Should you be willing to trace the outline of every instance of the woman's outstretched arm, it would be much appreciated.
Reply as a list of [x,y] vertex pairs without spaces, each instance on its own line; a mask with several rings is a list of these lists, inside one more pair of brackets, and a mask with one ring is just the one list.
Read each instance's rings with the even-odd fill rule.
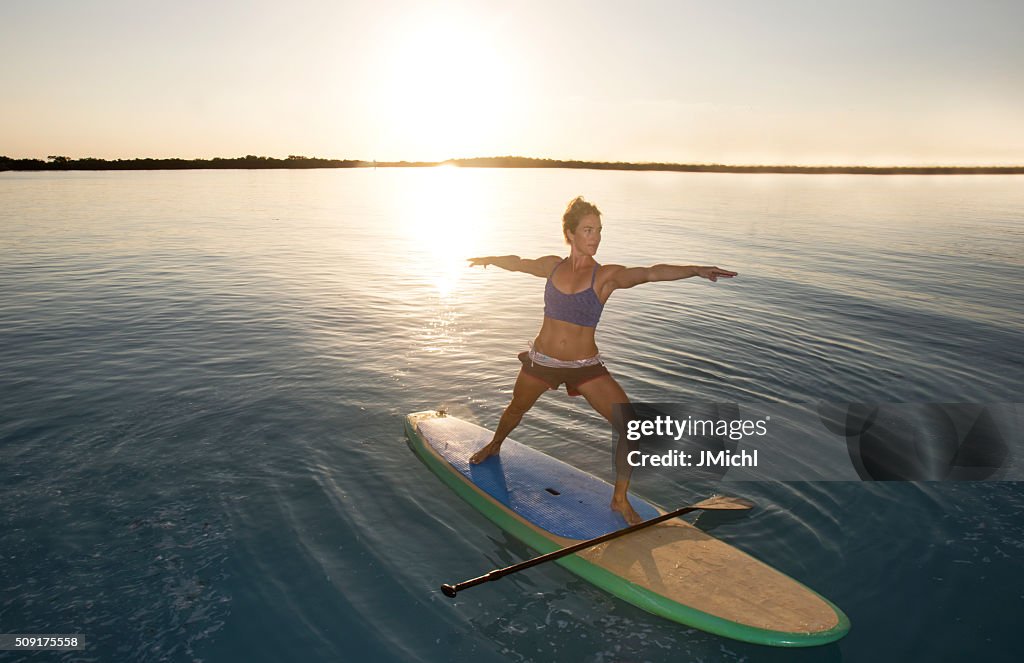
[[470,258],[468,267],[494,265],[509,271],[528,273],[539,277],[546,278],[562,258],[554,255],[546,256],[535,259],[524,259],[514,255],[494,256]]
[[736,272],[722,269],[715,266],[688,266],[659,264],[648,267],[628,268],[616,265],[609,265],[608,268],[613,270],[607,280],[612,289],[629,288],[649,282],[678,280],[698,276],[715,282],[720,278],[731,278],[737,276]]

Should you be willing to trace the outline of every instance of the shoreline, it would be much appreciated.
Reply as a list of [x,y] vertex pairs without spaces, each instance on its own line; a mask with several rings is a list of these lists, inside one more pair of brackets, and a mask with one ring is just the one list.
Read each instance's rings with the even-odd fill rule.
[[72,159],[65,157],[49,157],[49,161],[34,159],[14,159],[0,155],[0,172],[143,170],[285,169],[366,168],[412,168],[446,166],[469,168],[543,168],[638,171],[730,173],[905,175],[959,175],[1024,174],[1024,166],[814,166],[698,164],[603,162],[545,159],[522,157],[490,157],[455,159],[434,162],[422,161],[383,162],[292,156],[285,159],[249,155],[245,157],[201,159],[162,159],[142,158],[109,160],[93,158]]

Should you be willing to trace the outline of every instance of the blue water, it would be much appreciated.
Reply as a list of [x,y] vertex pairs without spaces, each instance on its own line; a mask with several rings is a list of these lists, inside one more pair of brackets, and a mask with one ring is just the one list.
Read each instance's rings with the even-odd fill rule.
[[[402,421],[407,412],[444,406],[457,415],[492,428],[509,398],[520,352],[539,327],[543,282],[527,275],[463,267],[470,255],[561,253],[559,215],[568,199],[582,192],[605,212],[600,262],[714,264],[740,272],[733,282],[688,281],[645,285],[611,297],[597,337],[610,369],[634,401],[814,402],[824,400],[1010,402],[1024,401],[1024,186],[1014,177],[876,177],[470,170],[447,169],[0,174],[0,633],[83,633],[86,651],[35,655],[31,660],[246,661],[662,661],[1017,660],[1014,626],[1023,609],[1024,489],[1017,483],[747,482],[726,487],[759,505],[744,518],[699,518],[698,525],[804,582],[843,608],[854,626],[843,641],[813,650],[781,651],[735,642],[669,623],[604,594],[556,566],[541,567],[446,599],[438,587],[532,555],[445,488],[405,446]],[[545,395],[512,437],[583,469],[610,478],[609,437],[599,416],[564,393]],[[670,508],[699,499],[722,486],[684,483],[637,471],[635,490]]]

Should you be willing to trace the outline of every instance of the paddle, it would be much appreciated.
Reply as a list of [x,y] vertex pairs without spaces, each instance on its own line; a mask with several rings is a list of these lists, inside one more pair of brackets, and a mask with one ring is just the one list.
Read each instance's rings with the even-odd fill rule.
[[752,508],[754,503],[743,498],[723,496],[714,496],[696,504],[680,508],[640,523],[593,538],[501,569],[495,569],[481,576],[455,584],[443,584],[441,588],[443,593],[453,599],[459,591],[487,582],[492,581],[528,568],[569,555],[592,546],[623,536],[696,510],[743,510]]

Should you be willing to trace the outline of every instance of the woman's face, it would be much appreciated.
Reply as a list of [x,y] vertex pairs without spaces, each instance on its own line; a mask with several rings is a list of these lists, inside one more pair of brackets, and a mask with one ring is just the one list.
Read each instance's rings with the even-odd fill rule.
[[569,234],[570,244],[577,252],[585,255],[592,256],[596,254],[601,240],[601,235],[602,227],[600,219],[597,215],[591,214],[581,218],[575,232]]

